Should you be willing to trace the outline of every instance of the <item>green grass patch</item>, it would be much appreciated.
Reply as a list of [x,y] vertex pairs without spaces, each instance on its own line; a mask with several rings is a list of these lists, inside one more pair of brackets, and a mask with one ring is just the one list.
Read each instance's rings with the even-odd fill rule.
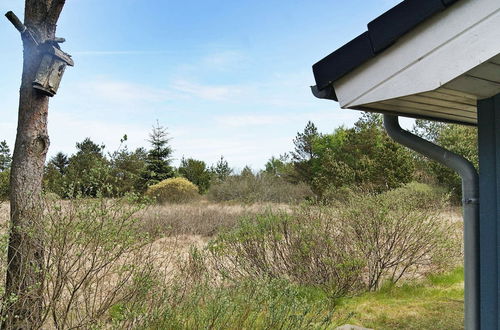
[[249,281],[237,283],[231,286],[214,288],[209,286],[200,286],[190,293],[180,303],[167,305],[155,315],[151,315],[142,329],[286,329],[333,329],[337,326],[343,324],[336,316],[333,302],[318,289],[301,287],[282,280],[271,280],[267,281]]
[[149,321],[145,323],[144,329],[304,329],[334,329],[340,325],[348,323],[375,329],[463,329],[463,269],[459,268],[447,274],[434,275],[420,281],[410,282],[400,286],[385,285],[379,291],[334,301],[322,290],[313,286],[308,287],[292,284],[285,280],[245,281],[222,287],[200,286],[176,303],[170,304],[149,317]]
[[399,286],[385,285],[380,291],[368,293],[355,297],[340,300],[337,309],[337,315],[347,317],[350,324],[354,324],[375,329],[463,329],[463,268],[459,268],[449,273],[430,276],[424,280]]

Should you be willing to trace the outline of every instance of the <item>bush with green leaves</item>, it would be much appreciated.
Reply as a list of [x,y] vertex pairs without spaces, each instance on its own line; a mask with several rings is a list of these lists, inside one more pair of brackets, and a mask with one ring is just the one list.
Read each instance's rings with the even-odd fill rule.
[[0,201],[9,199],[10,185],[10,170],[0,171]]
[[182,158],[181,163],[178,169],[179,174],[194,184],[199,188],[200,193],[205,193],[208,189],[210,185],[212,180],[213,174],[207,166],[204,161],[198,160],[191,158]]
[[195,200],[199,198],[199,191],[197,186],[186,179],[178,177],[179,178],[172,178],[164,180],[157,184],[148,187],[146,194],[148,197],[153,198],[160,204],[169,203],[182,203],[189,202]]
[[234,201],[246,203],[268,202],[283,203],[298,203],[314,196],[309,186],[304,183],[293,184],[284,179],[265,172],[254,174],[250,171],[245,171],[241,175],[229,176],[225,181],[214,183],[210,188],[207,195],[210,200],[219,202],[226,201]]
[[285,280],[254,281],[248,280],[235,283],[227,283],[215,286],[205,283],[198,284],[186,292],[178,289],[158,296],[158,301],[162,301],[163,305],[139,319],[139,329],[330,329],[340,326],[343,320],[338,318],[335,312],[333,301],[320,290],[313,288],[302,287]]
[[[468,159],[477,169],[479,165],[477,142],[477,128],[473,127],[454,124],[439,123],[422,120],[417,120],[414,129],[415,133],[439,145]],[[460,177],[456,172],[436,162],[421,157],[418,162],[419,168],[424,177],[429,177],[446,188],[451,194],[453,202],[460,203],[462,190]]]

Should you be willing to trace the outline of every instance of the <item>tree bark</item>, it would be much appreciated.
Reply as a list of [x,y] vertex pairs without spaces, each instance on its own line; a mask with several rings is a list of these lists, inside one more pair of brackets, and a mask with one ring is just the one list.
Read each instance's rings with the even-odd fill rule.
[[[36,91],[32,86],[41,58],[36,45],[27,34],[23,34],[23,69],[19,105],[17,133],[11,168],[11,191],[10,195],[11,219],[8,252],[8,265],[6,277],[6,289],[3,314],[4,319],[2,329],[32,329],[42,327],[44,246],[43,235],[43,208],[41,196],[44,166],[49,145],[47,122],[49,98]],[[47,40],[55,38],[56,24],[65,2],[64,0],[26,0],[24,23],[40,44]]]

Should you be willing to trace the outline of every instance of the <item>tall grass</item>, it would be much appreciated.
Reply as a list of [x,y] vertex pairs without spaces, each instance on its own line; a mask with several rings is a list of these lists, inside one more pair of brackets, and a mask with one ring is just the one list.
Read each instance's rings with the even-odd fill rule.
[[169,304],[149,315],[140,328],[147,329],[318,329],[333,328],[341,322],[336,319],[332,302],[325,296],[318,292],[294,285],[282,280],[274,280],[272,281],[244,281],[224,286],[198,285],[183,297],[179,303]]
[[153,237],[185,235],[199,235],[205,237],[213,237],[222,231],[234,228],[242,217],[259,214],[271,209],[287,211],[291,208],[285,204],[255,204],[215,203],[202,201],[192,202],[193,203],[183,204],[151,205],[141,213],[141,229]]

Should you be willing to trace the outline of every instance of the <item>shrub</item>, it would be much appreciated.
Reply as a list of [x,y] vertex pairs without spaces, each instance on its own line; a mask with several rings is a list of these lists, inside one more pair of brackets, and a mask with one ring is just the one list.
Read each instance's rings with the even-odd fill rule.
[[10,184],[10,172],[11,171],[8,170],[0,172],[0,201],[5,200],[9,198]]
[[188,202],[194,200],[199,197],[198,187],[186,179],[184,178],[171,178],[162,181],[159,183],[148,187],[146,195],[155,199],[160,203],[181,203]]
[[340,297],[354,290],[360,281],[361,271],[364,265],[362,260],[356,257],[356,253],[352,246],[338,229],[341,225],[320,209],[314,208],[305,208],[292,214],[280,213],[270,213],[244,218],[234,230],[220,235],[214,240],[209,243],[208,251],[214,266],[221,276],[236,280],[240,278],[275,278],[288,279],[297,284],[318,286],[324,289],[333,297]]
[[[44,263],[39,271],[43,273],[43,280],[37,293],[43,295],[42,315],[42,324],[33,324],[33,328],[54,328],[58,329],[81,328],[99,328],[108,322],[108,314],[115,306],[140,303],[146,301],[153,282],[158,275],[153,262],[158,258],[151,253],[151,241],[138,228],[136,213],[144,206],[127,199],[116,200],[92,199],[74,199],[70,201],[61,201],[47,200],[44,214],[43,231],[37,234],[44,247]],[[5,261],[7,241],[2,234],[0,240],[1,261]],[[9,313],[9,298],[3,297],[2,310],[10,317],[16,317]]]
[[339,215],[342,225],[340,229],[355,248],[358,257],[366,262],[366,285],[369,290],[374,290],[379,288],[383,280],[389,280],[395,283],[410,272],[417,274],[422,271],[429,272],[435,270],[439,270],[457,262],[460,254],[460,239],[453,223],[440,218],[440,211],[443,209],[446,197],[441,190],[422,184],[413,183],[406,186],[378,195],[365,194],[352,197],[340,211]]
[[290,213],[267,213],[262,215],[248,216],[240,221],[234,229],[223,233],[209,243],[208,251],[212,265],[222,277],[234,280],[241,278],[283,278],[299,284],[319,286],[335,298],[360,289],[377,290],[385,279],[395,283],[405,276],[418,276],[430,271],[443,270],[456,265],[461,252],[461,241],[455,224],[440,218],[446,197],[441,190],[421,184],[412,184],[378,195],[351,193],[351,197],[338,209],[324,208],[316,206],[305,206]]
[[311,189],[304,183],[293,184],[282,178],[266,173],[260,173],[256,175],[249,173],[245,175],[240,175],[228,177],[225,181],[216,183],[211,186],[208,192],[208,199],[219,202],[224,201],[236,201],[246,203],[266,202],[287,203],[294,203],[302,201],[313,196]]

